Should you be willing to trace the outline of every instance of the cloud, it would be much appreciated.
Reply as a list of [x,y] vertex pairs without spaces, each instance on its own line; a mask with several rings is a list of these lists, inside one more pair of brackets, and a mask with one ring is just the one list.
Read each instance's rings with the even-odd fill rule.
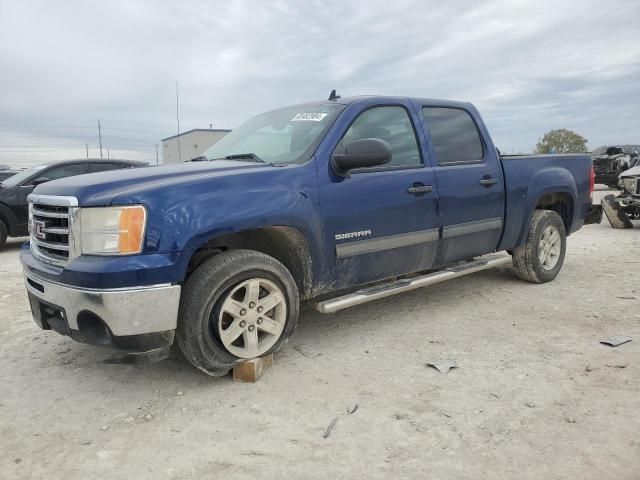
[[497,144],[503,151],[530,151],[539,137],[551,128],[570,127],[589,139],[591,148],[606,143],[640,143],[640,117],[636,112],[640,97],[640,30],[637,25],[640,4],[633,1],[602,2],[590,1],[464,1],[446,2],[419,0],[322,1],[146,2],[136,0],[103,2],[0,1],[0,163],[32,164],[45,159],[83,157],[88,142],[93,156],[97,154],[97,118],[102,119],[104,142],[116,157],[155,159],[154,145],[175,132],[175,81],[180,82],[182,130],[205,127],[232,128],[253,114],[279,106],[323,98],[335,87],[343,95],[386,94],[469,100],[478,106]]

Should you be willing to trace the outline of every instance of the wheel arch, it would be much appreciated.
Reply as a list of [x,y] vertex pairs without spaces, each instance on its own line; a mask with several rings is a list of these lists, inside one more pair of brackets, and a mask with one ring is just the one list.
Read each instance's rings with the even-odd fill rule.
[[225,233],[217,235],[201,243],[192,253],[183,276],[184,281],[199,266],[208,259],[222,252],[240,249],[247,249],[257,251],[273,257],[287,268],[295,280],[301,299],[306,299],[312,297],[312,286],[313,280],[311,251],[305,235],[298,229],[287,226],[270,226],[243,230],[231,233]]
[[531,214],[533,216],[533,211],[542,209],[554,211],[559,214],[563,221],[567,235],[570,233],[574,217],[575,203],[573,198],[568,192],[560,191],[546,192],[538,198]]
[[16,232],[17,220],[14,214],[9,207],[2,203],[0,203],[0,219],[5,225],[7,229],[10,236],[14,236]]
[[529,213],[522,227],[516,246],[522,246],[527,238],[531,225],[531,221],[536,210],[552,210],[559,214],[563,221],[565,228],[566,234],[569,235],[573,224],[575,212],[575,198],[572,194],[570,188],[549,188],[537,194],[529,204]]

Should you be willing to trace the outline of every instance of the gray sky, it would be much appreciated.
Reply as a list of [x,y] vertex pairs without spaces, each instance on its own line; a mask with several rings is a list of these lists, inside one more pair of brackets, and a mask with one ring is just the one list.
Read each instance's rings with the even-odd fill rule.
[[253,114],[288,104],[325,98],[333,87],[342,95],[375,94],[418,96],[472,101],[479,107],[498,147],[507,152],[530,152],[544,132],[553,128],[571,128],[587,138],[591,148],[604,144],[640,143],[640,4],[639,0],[469,1],[393,0],[341,1],[136,1],[66,1],[0,0],[0,162],[21,166],[53,159],[84,157],[84,143],[89,143],[91,156],[98,156],[97,118],[103,122],[103,144],[110,147],[112,157],[155,160],[154,144],[175,133],[175,81],[180,82],[180,128],[233,128]]

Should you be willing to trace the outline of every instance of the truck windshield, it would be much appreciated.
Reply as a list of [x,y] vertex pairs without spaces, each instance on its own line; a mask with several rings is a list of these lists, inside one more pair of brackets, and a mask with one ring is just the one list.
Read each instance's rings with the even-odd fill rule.
[[303,105],[286,108],[261,114],[252,118],[235,129],[207,150],[204,154],[209,160],[222,159],[229,159],[246,160],[250,155],[265,162],[274,164],[303,163],[309,158],[313,150],[321,140],[323,135],[344,106],[337,104],[319,104],[315,105]]

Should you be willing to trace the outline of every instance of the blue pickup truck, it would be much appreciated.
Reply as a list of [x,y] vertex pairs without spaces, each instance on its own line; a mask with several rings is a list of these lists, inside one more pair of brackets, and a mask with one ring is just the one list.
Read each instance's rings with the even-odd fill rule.
[[30,241],[20,252],[34,321],[40,326],[90,344],[114,346],[133,352],[165,352],[175,339],[187,360],[208,375],[224,375],[236,362],[279,350],[295,330],[301,301],[306,301],[322,312],[329,312],[511,262],[517,275],[527,281],[539,283],[554,280],[564,261],[567,236],[595,218],[591,209],[594,175],[589,155],[500,156],[476,108],[469,103],[416,98],[371,96],[343,98],[332,95],[329,100],[283,108],[256,116],[232,131],[204,154],[211,161],[79,176],[40,184],[30,197]]

